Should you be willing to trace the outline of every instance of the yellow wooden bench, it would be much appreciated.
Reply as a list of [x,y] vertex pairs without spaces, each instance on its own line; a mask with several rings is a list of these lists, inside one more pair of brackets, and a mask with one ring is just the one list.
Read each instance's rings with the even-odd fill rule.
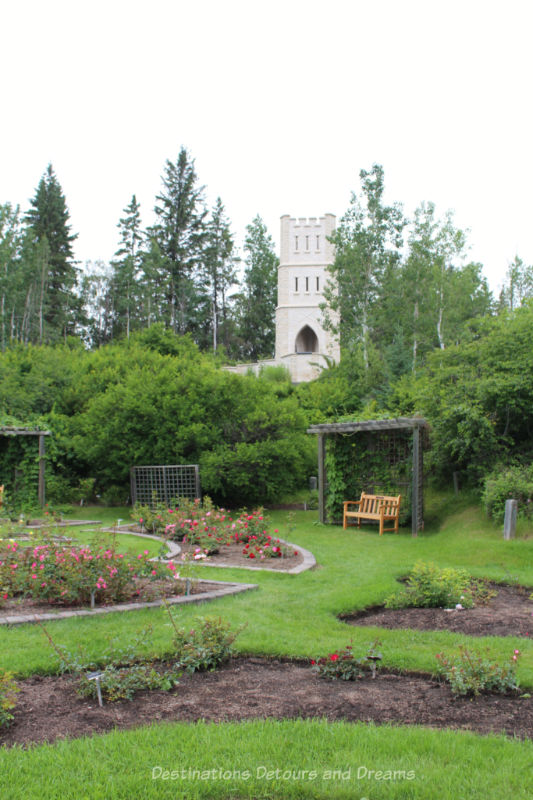
[[[359,528],[362,520],[366,520],[379,522],[379,535],[382,535],[384,531],[393,531],[398,533],[400,505],[401,503],[401,495],[395,496],[374,495],[363,492],[359,501],[344,501],[343,526],[345,530],[348,526],[348,519],[356,519]],[[384,528],[384,522],[394,520],[394,527],[390,528]],[[357,510],[350,510],[350,506],[356,506]]]

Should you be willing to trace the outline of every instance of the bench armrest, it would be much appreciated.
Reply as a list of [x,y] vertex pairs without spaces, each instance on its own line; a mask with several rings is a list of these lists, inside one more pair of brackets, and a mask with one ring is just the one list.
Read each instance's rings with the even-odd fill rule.
[[345,511],[347,507],[349,505],[355,505],[360,506],[362,502],[363,501],[360,500],[356,501],[344,501],[344,507]]

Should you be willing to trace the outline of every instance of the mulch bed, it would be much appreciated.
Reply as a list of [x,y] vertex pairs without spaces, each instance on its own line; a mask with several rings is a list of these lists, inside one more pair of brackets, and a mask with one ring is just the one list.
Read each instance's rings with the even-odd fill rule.
[[[200,563],[210,566],[243,567],[249,569],[253,568],[272,569],[282,571],[286,571],[300,565],[303,561],[303,557],[296,546],[295,549],[297,555],[286,558],[266,558],[262,560],[258,558],[252,559],[244,556],[242,553],[244,545],[240,544],[232,544],[228,545],[220,545],[220,549],[218,553],[210,555]],[[182,553],[193,553],[198,545],[190,545],[185,542],[180,542],[179,544]],[[179,555],[174,561],[179,564]]]
[[341,615],[342,620],[354,626],[373,626],[392,629],[405,628],[424,630],[447,630],[474,636],[526,636],[533,637],[533,602],[530,598],[533,589],[519,586],[489,584],[496,593],[487,604],[468,609],[456,610],[448,610],[436,608],[424,608],[386,609],[381,606],[369,609],[349,615]]
[[0,733],[0,745],[29,745],[69,737],[78,737],[163,721],[193,722],[199,720],[218,722],[271,718],[286,719],[321,717],[333,722],[338,720],[423,725],[439,728],[467,729],[483,734],[494,732],[522,738],[533,738],[533,699],[513,696],[487,695],[476,698],[454,698],[448,686],[430,678],[380,673],[374,681],[369,677],[353,682],[324,680],[303,663],[272,661],[256,658],[239,658],[215,672],[181,676],[180,683],[172,692],[144,691],[137,694],[133,701],[107,704],[101,709],[96,702],[75,695],[71,677],[33,677],[20,683],[15,719],[10,727]]

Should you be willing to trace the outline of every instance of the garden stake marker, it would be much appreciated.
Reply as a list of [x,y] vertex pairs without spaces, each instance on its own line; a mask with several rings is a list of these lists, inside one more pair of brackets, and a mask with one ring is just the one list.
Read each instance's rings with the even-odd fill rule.
[[100,680],[103,674],[102,672],[92,672],[87,674],[87,679],[90,681],[94,680],[96,684],[97,695],[99,706],[103,708],[103,701],[101,691]]

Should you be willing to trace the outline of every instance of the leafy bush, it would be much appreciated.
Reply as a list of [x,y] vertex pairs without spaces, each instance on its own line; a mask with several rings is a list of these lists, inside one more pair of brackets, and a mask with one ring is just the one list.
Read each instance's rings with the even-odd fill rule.
[[[100,674],[100,686],[102,697],[109,702],[116,702],[126,700],[132,700],[135,692],[148,689],[168,691],[178,684],[180,673],[173,669],[163,668],[159,670],[150,664],[134,664],[129,666],[119,667],[108,665]],[[88,678],[86,674],[79,674],[78,679],[77,692],[80,696],[96,698],[97,693],[96,681]]]
[[77,653],[72,653],[63,646],[55,643],[45,626],[40,625],[50,645],[58,657],[61,673],[74,673],[76,680],[76,691],[79,696],[97,698],[97,687],[95,679],[88,677],[96,671],[99,675],[99,681],[102,697],[109,702],[131,700],[136,692],[145,689],[159,689],[167,691],[177,685],[180,674],[174,665],[156,667],[146,655],[146,649],[152,633],[151,625],[141,631],[132,643],[124,645],[118,637],[112,640],[97,662],[87,659],[83,649],[79,649]]
[[0,541],[0,583],[2,598],[26,596],[56,604],[83,604],[91,601],[106,602],[120,601],[129,595],[134,588],[134,580],[138,577],[147,577],[152,580],[174,573],[176,568],[172,562],[166,565],[150,562],[147,549],[136,557],[117,552],[114,547],[96,543],[91,546],[64,545],[49,537],[29,545],[21,545],[16,540]]
[[506,499],[516,499],[518,503],[518,515],[529,520],[533,517],[533,465],[525,466],[515,465],[503,470],[499,469],[494,471],[486,477],[482,497],[484,506],[488,516],[498,522],[502,523],[504,519]]
[[380,644],[376,641],[369,649],[364,656],[357,658],[354,656],[351,644],[342,650],[332,653],[315,661],[311,661],[312,669],[320,677],[332,679],[355,680],[364,676],[369,670],[374,678],[375,676],[378,662],[382,659],[382,654],[375,649]]
[[157,535],[161,535],[166,531],[167,527],[175,521],[173,515],[174,509],[170,508],[154,499],[152,506],[144,505],[138,503],[134,505],[131,514],[132,519],[138,522],[142,529]]
[[440,672],[450,684],[453,693],[459,695],[478,695],[483,692],[509,693],[517,691],[519,687],[515,672],[518,659],[520,652],[515,649],[507,665],[501,666],[492,662],[489,657],[469,650],[461,645],[459,656],[449,657],[443,654],[437,654]]
[[0,728],[8,725],[13,718],[12,710],[15,706],[15,701],[14,697],[18,688],[12,677],[11,673],[0,669]]
[[[261,507],[249,513],[244,511],[233,517],[231,513],[225,509],[216,507],[207,495],[202,503],[198,500],[192,501],[181,499],[175,509],[163,510],[159,505],[154,512],[147,507],[135,506],[132,516],[144,524],[156,529],[165,523],[164,531],[166,536],[178,541],[183,541],[196,546],[206,555],[217,553],[223,546],[233,544],[244,544],[243,555],[252,559],[257,559],[289,557],[298,554],[293,549],[282,544],[279,538],[275,538],[268,532],[269,522]],[[278,534],[278,530],[274,529],[274,534]]]
[[197,618],[195,628],[187,630],[176,625],[175,618],[170,608],[165,606],[174,629],[173,638],[173,643],[176,659],[176,667],[185,669],[189,673],[200,671],[212,670],[229,660],[232,652],[232,644],[244,626],[240,627],[237,631],[231,631],[229,623],[224,621],[220,618],[211,617]]
[[[58,656],[60,672],[73,674],[76,679],[76,692],[82,696],[97,698],[97,688],[95,680],[89,677],[93,671],[99,672],[99,682],[103,698],[110,702],[132,699],[136,691],[147,689],[156,689],[168,691],[178,684],[181,671],[185,669],[189,673],[202,670],[212,670],[229,659],[234,640],[244,626],[234,631],[230,631],[230,624],[219,618],[209,617],[196,619],[196,628],[189,630],[179,627],[176,623],[173,611],[167,604],[163,608],[169,616],[173,630],[171,649],[166,659],[156,664],[149,656],[150,639],[153,631],[151,625],[140,631],[134,642],[124,645],[118,637],[112,640],[97,662],[87,658],[83,648],[79,648],[77,653],[72,653],[54,641],[45,626],[40,624],[49,644]],[[0,708],[1,712],[2,684],[0,679]]]
[[436,565],[431,563],[417,562],[408,577],[406,587],[385,599],[386,608],[424,607],[450,607],[460,604],[465,608],[471,607],[473,603],[473,580],[465,570],[453,568],[439,569]]

